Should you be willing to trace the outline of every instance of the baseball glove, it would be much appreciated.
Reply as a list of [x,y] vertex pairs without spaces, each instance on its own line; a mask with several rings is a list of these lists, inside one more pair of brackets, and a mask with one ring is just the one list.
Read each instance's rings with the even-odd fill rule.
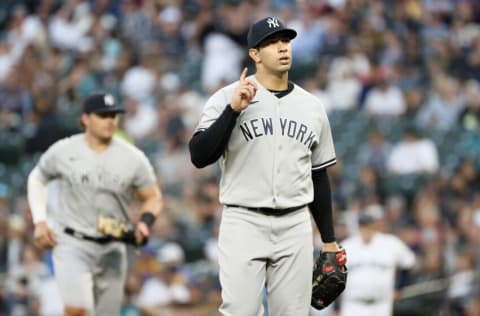
[[320,310],[326,307],[330,304],[342,293],[345,288],[347,279],[346,254],[345,249],[342,249],[336,252],[321,252],[315,263],[313,271],[312,292],[311,305],[316,309]]
[[121,241],[122,242],[136,246],[140,246],[146,244],[148,238],[143,238],[142,242],[138,244],[135,234],[135,225],[131,223],[127,223],[115,218],[102,216],[99,216],[97,220],[97,231],[105,236],[109,237],[113,240]]

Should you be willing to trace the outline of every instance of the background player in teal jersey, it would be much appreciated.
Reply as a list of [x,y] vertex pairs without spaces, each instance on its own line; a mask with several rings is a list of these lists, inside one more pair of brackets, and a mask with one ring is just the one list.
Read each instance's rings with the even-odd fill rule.
[[267,17],[251,25],[248,36],[249,55],[256,65],[256,74],[247,78],[246,69],[240,75],[240,80],[219,90],[210,97],[203,111],[197,128],[189,144],[192,162],[198,167],[203,167],[220,160],[222,175],[220,183],[220,201],[225,205],[219,231],[219,260],[223,302],[219,311],[224,315],[262,315],[262,290],[266,284],[269,311],[270,315],[308,315],[310,308],[312,280],[313,249],[312,232],[309,208],[318,226],[324,243],[323,251],[330,252],[340,251],[335,239],[332,218],[331,193],[326,168],[336,163],[336,157],[329,122],[324,109],[317,98],[300,87],[288,81],[288,73],[291,67],[292,54],[290,41],[296,36],[296,31],[286,28],[281,21],[274,17]]
[[[137,195],[141,202],[141,217],[134,230],[134,238],[138,244],[144,243],[148,237],[150,227],[161,210],[162,200],[153,169],[145,155],[133,145],[112,135],[118,127],[119,113],[125,111],[116,104],[112,94],[98,93],[86,98],[81,121],[86,132],[57,141],[42,155],[38,163],[28,177],[28,198],[35,226],[34,241],[39,248],[53,248],[53,255],[55,275],[65,306],[65,316],[108,316],[119,315],[127,267],[126,245],[102,234],[97,231],[97,221],[100,216],[126,221],[131,217],[129,207],[133,194]],[[47,184],[53,180],[58,180],[58,210],[53,222],[47,220],[47,203],[48,195]]]

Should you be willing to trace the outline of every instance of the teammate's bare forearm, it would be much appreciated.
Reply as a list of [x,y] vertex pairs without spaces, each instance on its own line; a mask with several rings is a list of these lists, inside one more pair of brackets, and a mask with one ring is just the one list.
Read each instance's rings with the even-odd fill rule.
[[149,212],[156,217],[161,213],[163,205],[162,196],[161,192],[156,183],[146,188],[136,191],[141,201],[140,208],[142,212]]
[[333,222],[331,190],[327,170],[325,169],[316,171],[312,171],[312,178],[314,190],[314,200],[309,205],[310,211],[319,230],[322,240],[325,244],[330,243],[334,246],[336,240],[334,230]]
[[139,222],[137,223],[135,232],[136,236],[137,244],[144,244],[148,238],[150,234],[150,228],[153,224],[154,221],[162,211],[163,207],[162,195],[160,190],[156,184],[151,186],[137,191],[139,197],[142,202],[141,207],[142,214]]

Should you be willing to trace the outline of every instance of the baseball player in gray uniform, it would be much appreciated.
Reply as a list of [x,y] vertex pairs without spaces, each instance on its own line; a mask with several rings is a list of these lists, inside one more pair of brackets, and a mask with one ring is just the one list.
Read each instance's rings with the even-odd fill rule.
[[221,89],[212,95],[206,104],[195,132],[189,144],[191,159],[195,166],[201,168],[219,160],[222,172],[220,183],[220,200],[224,205],[219,232],[219,259],[222,294],[221,314],[238,316],[263,315],[262,290],[266,285],[268,306],[270,315],[309,315],[312,281],[313,249],[312,230],[309,208],[320,231],[324,245],[323,251],[339,251],[333,228],[330,186],[326,169],[337,162],[329,122],[324,109],[317,98],[300,87],[288,81],[288,73],[291,66],[292,56],[290,41],[297,35],[295,30],[287,28],[277,17],[268,17],[253,23],[248,34],[249,56],[256,64],[256,74],[247,77],[247,68],[241,73],[240,80]]
[[[125,111],[116,104],[112,95],[104,93],[96,93],[86,99],[81,120],[85,132],[58,141],[51,146],[42,156],[28,178],[28,198],[35,226],[34,241],[39,248],[53,248],[53,256],[55,275],[65,306],[65,316],[110,316],[119,315],[127,266],[126,245],[98,232],[96,227],[99,216],[105,216],[124,221],[129,221],[129,206],[133,194],[137,195],[141,202],[141,216],[133,231],[135,240],[140,244],[148,238],[150,227],[161,210],[162,200],[153,169],[145,155],[133,145],[113,136],[119,121],[119,113]],[[47,215],[48,183],[52,180],[58,180],[58,202],[59,210],[53,226]]]

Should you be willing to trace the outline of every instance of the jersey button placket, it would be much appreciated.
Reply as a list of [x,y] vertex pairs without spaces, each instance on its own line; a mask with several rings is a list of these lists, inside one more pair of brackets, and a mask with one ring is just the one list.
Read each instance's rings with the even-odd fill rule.
[[[279,145],[278,145],[277,149],[278,155],[281,155],[283,150],[283,146],[281,144]],[[276,173],[278,176],[281,172],[281,170],[279,166],[278,165],[276,169]]]
[[[278,201],[277,189],[277,185],[280,173],[280,168],[279,163],[277,158],[282,154],[283,149],[283,145],[281,144],[280,127],[279,125],[279,132],[275,134],[274,154],[273,163],[272,183],[273,185],[273,199],[274,205],[277,205]],[[280,108],[281,104],[280,99],[278,99],[275,108],[275,121],[279,124],[281,116],[281,112]]]

